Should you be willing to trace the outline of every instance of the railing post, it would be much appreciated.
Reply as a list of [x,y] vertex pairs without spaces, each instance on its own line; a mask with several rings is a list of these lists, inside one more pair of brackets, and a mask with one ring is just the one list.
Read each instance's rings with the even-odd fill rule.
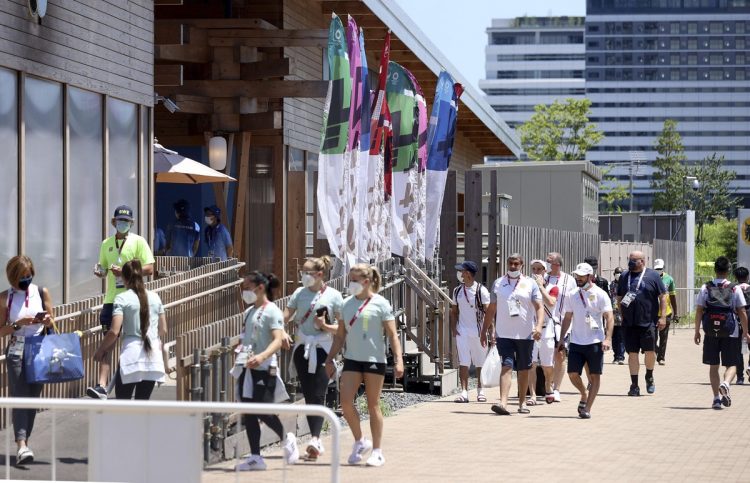
[[200,353],[199,349],[194,349],[193,353],[193,357],[191,369],[191,401],[197,401],[201,399],[202,388],[200,385],[200,377],[201,373],[200,362]]
[[[208,354],[206,350],[202,350],[200,359],[199,360],[200,370],[201,386],[202,390],[201,395],[201,401],[205,402],[210,401],[209,379],[211,376],[211,365]],[[204,417],[204,460],[207,464],[210,459],[211,427],[211,415],[207,413]]]

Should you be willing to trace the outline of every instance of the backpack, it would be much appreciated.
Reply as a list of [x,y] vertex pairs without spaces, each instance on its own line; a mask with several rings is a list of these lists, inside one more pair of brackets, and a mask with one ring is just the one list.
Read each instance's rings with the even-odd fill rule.
[[716,285],[711,281],[706,284],[707,295],[702,320],[703,330],[707,336],[718,337],[727,337],[733,333],[736,327],[736,319],[733,306],[733,299],[735,284],[727,283],[720,285]]
[[[481,291],[483,287],[482,283],[477,282],[478,285],[475,294],[474,307],[475,305],[475,314],[477,322],[477,326],[478,332],[481,332],[481,328],[483,324],[485,311],[481,298]],[[453,296],[457,304],[459,295],[462,290],[463,284],[459,284],[453,291]]]

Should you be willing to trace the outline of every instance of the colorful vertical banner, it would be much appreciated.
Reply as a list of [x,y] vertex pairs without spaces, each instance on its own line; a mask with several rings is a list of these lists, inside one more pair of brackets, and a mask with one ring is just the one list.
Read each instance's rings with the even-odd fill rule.
[[360,27],[359,32],[359,50],[361,62],[361,76],[362,104],[360,112],[361,127],[359,151],[358,155],[359,161],[359,169],[357,175],[358,208],[355,216],[358,233],[358,242],[356,254],[357,261],[366,263],[375,259],[369,255],[368,247],[373,236],[368,226],[369,216],[368,190],[369,184],[369,163],[371,120],[371,106],[372,98],[369,80],[369,75],[365,47],[364,33]]
[[426,240],[425,255],[428,261],[434,259],[439,237],[440,215],[442,207],[448,168],[453,148],[457,120],[458,100],[463,91],[463,87],[455,82],[447,72],[443,71],[439,76],[432,111],[429,122],[427,145],[428,149],[427,168],[426,211]]
[[427,146],[428,122],[426,100],[418,82],[411,72],[406,71],[415,87],[418,117],[417,128],[417,164],[415,188],[415,201],[410,208],[410,218],[414,220],[414,230],[410,235],[413,251],[414,260],[425,260],[426,185]]
[[332,253],[345,261],[347,254],[347,207],[345,179],[342,175],[345,171],[345,156],[348,144],[350,111],[352,95],[352,84],[349,59],[347,50],[345,29],[339,17],[333,14],[329,29],[328,46],[329,82],[328,91],[324,107],[322,135],[319,160],[319,171],[317,191],[319,218]]

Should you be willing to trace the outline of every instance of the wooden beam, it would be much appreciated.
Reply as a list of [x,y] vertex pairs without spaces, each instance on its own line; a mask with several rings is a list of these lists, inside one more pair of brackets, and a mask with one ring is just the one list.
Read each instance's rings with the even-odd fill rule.
[[175,17],[170,19],[160,19],[155,23],[174,24],[182,24],[189,25],[204,29],[254,29],[277,30],[277,27],[265,20],[258,18],[188,18],[180,19]]
[[183,31],[183,24],[169,23],[155,22],[154,27],[154,44],[184,44]]
[[261,97],[276,98],[289,97],[312,98],[325,98],[327,94],[328,81],[280,80],[260,81],[229,80],[199,81],[189,80],[184,82],[183,86],[175,89],[175,93],[212,97]]
[[287,57],[264,61],[247,63],[241,64],[240,73],[241,80],[256,80],[274,77],[283,77],[289,75],[293,75],[296,65],[294,59]]
[[179,94],[175,96],[175,101],[180,108],[180,113],[189,114],[211,114],[213,111],[213,104],[212,99],[206,97],[183,95],[185,94]]
[[[221,37],[213,34],[214,31],[210,31],[208,45],[212,47],[229,47],[234,46],[263,47],[272,48],[295,47],[317,47],[322,48],[327,47],[328,40],[320,38],[285,38],[279,37],[273,38],[249,37]],[[399,44],[399,50],[403,50]]]
[[183,65],[154,65],[154,87],[167,86],[181,86],[183,82]]
[[235,200],[233,231],[233,245],[235,248],[236,257],[242,259],[244,254],[243,243],[244,225],[246,197],[248,187],[249,169],[250,162],[249,158],[251,138],[251,133],[247,132],[242,132],[240,138],[240,161],[237,179],[238,179]]
[[240,116],[240,130],[245,131],[249,131],[275,129],[283,129],[282,115],[282,111],[272,111],[250,114],[244,114]]
[[207,46],[192,45],[164,44],[162,45],[154,45],[154,56],[156,62],[204,63],[210,62],[210,50]]
[[328,29],[295,29],[273,30],[247,29],[217,29],[210,32],[210,36],[214,37],[237,38],[281,39],[323,39],[327,41],[328,37]]
[[371,10],[363,3],[359,1],[353,1],[325,1],[321,3],[322,10],[324,14],[329,14],[333,12],[345,19],[346,14],[353,15],[362,15],[373,14]]

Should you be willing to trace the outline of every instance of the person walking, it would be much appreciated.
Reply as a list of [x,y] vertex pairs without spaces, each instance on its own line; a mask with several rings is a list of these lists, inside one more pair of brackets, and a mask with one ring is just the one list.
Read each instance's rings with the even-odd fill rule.
[[609,282],[600,275],[598,264],[598,258],[595,256],[588,256],[584,258],[584,262],[593,268],[594,274],[592,280],[593,283],[600,288],[606,293],[609,293]]
[[[593,267],[587,263],[580,263],[573,273],[578,288],[574,294],[567,298],[562,327],[563,332],[571,329],[570,344],[568,356],[568,374],[571,381],[580,393],[578,416],[583,419],[590,419],[592,407],[599,390],[603,368],[604,352],[611,348],[611,338],[614,324],[611,301],[608,293],[594,283],[596,276]],[[581,377],[584,367],[588,365],[589,386],[585,385]],[[564,346],[561,342],[557,350],[564,350]]]
[[512,371],[515,366],[517,371],[519,406],[517,411],[521,414],[529,414],[526,402],[526,395],[528,390],[529,370],[532,366],[533,342],[541,338],[545,316],[541,292],[536,282],[522,274],[523,258],[520,254],[514,253],[507,258],[507,273],[494,282],[491,292],[491,301],[488,307],[481,333],[482,346],[487,347],[487,332],[493,320],[496,328],[496,342],[502,365],[500,384],[500,404],[492,405],[491,410],[499,415],[510,415],[507,406],[512,380]]
[[176,221],[168,227],[166,235],[166,254],[170,256],[194,257],[197,253],[200,239],[200,226],[194,221],[190,215],[190,205],[185,199],[180,199],[173,205],[175,214]]
[[[747,305],[745,306],[746,312],[750,309],[750,271],[745,267],[740,266],[735,269],[733,273],[739,288],[743,293]],[[740,352],[737,366],[736,367],[737,374],[736,379],[736,384],[741,385],[745,384],[745,369],[744,358],[748,351],[748,344],[743,342],[744,340],[742,336],[740,336]],[[750,359],[748,362],[749,366],[747,375],[750,379]]]
[[[332,348],[326,359],[326,368],[329,378],[333,378],[336,371],[333,360],[344,347],[344,363],[340,381],[341,403],[344,416],[351,429],[355,441],[347,463],[354,465],[360,463],[368,451],[372,452],[365,465],[379,467],[385,464],[385,458],[382,451],[383,417],[379,404],[386,371],[387,356],[384,336],[388,337],[394,361],[393,379],[402,378],[404,369],[401,348],[392,307],[388,300],[378,294],[382,279],[376,267],[365,264],[356,264],[349,272],[349,297],[345,299],[342,312],[344,323],[339,324]],[[363,436],[358,412],[354,404],[359,386],[364,383],[372,436],[372,442]]]
[[656,259],[654,263],[654,270],[660,275],[662,282],[665,286],[667,291],[666,322],[666,326],[658,331],[657,336],[657,363],[660,365],[665,365],[666,361],[665,359],[669,330],[671,323],[675,318],[677,308],[675,283],[673,278],[669,274],[664,271],[665,267],[665,262],[661,259]]
[[[242,299],[249,307],[244,313],[244,329],[240,335],[241,341],[235,351],[237,355],[231,374],[236,379],[235,392],[237,398],[240,402],[253,403],[278,403],[289,399],[279,372],[278,352],[281,348],[284,335],[283,313],[273,302],[273,290],[281,285],[279,280],[272,274],[253,271],[244,277],[242,284]],[[284,457],[287,464],[294,464],[300,459],[296,435],[290,431],[285,434],[283,424],[277,415],[259,415],[245,413],[242,417],[251,451],[250,456],[236,467],[236,471],[253,471],[264,470],[268,467],[260,452],[261,421],[277,435],[282,442]]]
[[206,256],[210,258],[217,258],[222,261],[232,258],[234,254],[232,240],[229,231],[221,221],[221,211],[216,205],[205,207],[204,212],[205,216],[204,219],[206,225],[203,230],[203,239],[206,244]]
[[617,302],[617,289],[620,277],[622,273],[622,268],[618,266],[614,269],[613,279],[610,284],[609,293],[613,307],[614,323],[614,327],[612,337],[612,347],[614,354],[613,362],[619,365],[623,365],[625,360],[625,350],[624,337],[622,323],[622,315]]
[[[133,260],[139,260],[141,264],[141,274],[145,277],[153,274],[155,259],[147,241],[143,237],[131,232],[134,221],[133,210],[124,204],[115,209],[111,223],[116,230],[115,235],[107,238],[102,242],[100,250],[99,261],[94,271],[95,275],[101,278],[106,276],[106,291],[102,308],[100,314],[100,323],[105,334],[112,328],[114,301],[117,295],[127,290],[123,280],[122,267],[126,262]],[[107,386],[111,369],[111,354],[102,354],[99,363],[98,385],[87,388],[86,394],[92,398],[106,399],[112,388]]]
[[[293,366],[299,379],[306,404],[325,405],[329,380],[324,363],[331,350],[334,335],[343,321],[342,316],[343,298],[340,292],[324,283],[331,268],[331,259],[327,256],[307,259],[302,267],[301,277],[302,287],[297,288],[290,298],[284,311],[284,321],[289,333],[295,333],[295,339],[292,352]],[[311,439],[306,449],[307,461],[315,461],[325,451],[319,436],[323,426],[323,418],[318,416],[307,416],[307,422],[310,429]],[[287,340],[284,348],[289,349],[290,344]]]
[[163,356],[162,345],[167,336],[167,326],[164,307],[157,293],[145,289],[141,262],[135,258],[122,266],[122,276],[126,290],[116,296],[114,302],[112,326],[106,334],[94,356],[94,360],[100,362],[107,356],[117,341],[118,337],[122,338],[118,368],[115,377],[115,390],[116,398],[129,400],[135,395],[135,400],[149,400],[156,383],[164,383],[166,362]]
[[487,356],[487,349],[482,346],[480,338],[480,332],[484,323],[485,314],[490,301],[489,290],[474,279],[479,268],[474,261],[465,261],[455,266],[459,284],[453,291],[451,311],[451,334],[455,337],[459,363],[459,379],[461,387],[461,393],[454,401],[458,403],[468,403],[468,383],[470,365],[474,365],[478,381],[477,402],[487,402],[481,383],[481,369]]
[[[18,255],[11,258],[6,265],[6,276],[11,288],[0,294],[0,337],[10,336],[5,352],[8,375],[9,396],[13,397],[38,398],[43,388],[42,384],[27,383],[23,360],[24,342],[25,338],[42,334],[45,329],[52,326],[53,308],[52,298],[48,290],[32,283],[35,273],[33,261],[25,255]],[[34,454],[28,445],[34,425],[37,409],[29,409],[13,408],[12,416],[13,431],[17,448],[16,465],[22,466],[34,461]]]
[[[717,258],[714,264],[715,278],[701,287],[696,302],[695,327],[694,343],[700,345],[702,328],[704,332],[702,363],[709,366],[709,379],[713,393],[712,408],[718,410],[731,406],[730,384],[735,376],[738,360],[741,356],[741,336],[750,341],[748,330],[748,320],[745,308],[747,304],[742,289],[727,280],[731,267],[731,263],[728,258],[722,256]],[[720,379],[719,364],[725,367],[723,380]]]
[[[575,290],[576,287],[574,278],[570,275],[562,271],[563,258],[559,252],[549,252],[546,258],[546,262],[550,265],[550,269],[547,279],[547,283],[558,286],[559,292],[558,297],[554,308],[552,311],[552,316],[555,323],[556,341],[562,340],[566,340],[569,334],[560,333],[562,316],[562,307],[569,293]],[[561,402],[560,388],[566,373],[565,365],[566,359],[566,351],[555,351],[555,355],[553,377],[553,402]]]
[[628,396],[640,396],[640,389],[638,379],[640,369],[639,352],[644,351],[646,371],[645,378],[647,391],[650,395],[655,392],[655,383],[653,373],[656,361],[656,330],[666,327],[666,311],[667,295],[666,288],[657,272],[645,266],[645,255],[639,251],[634,251],[629,254],[628,269],[619,279],[617,295],[618,305],[622,313],[626,348],[631,379]]
[[[553,312],[559,296],[559,287],[548,282],[546,275],[550,266],[542,260],[534,260],[530,263],[534,280],[539,288],[543,300],[545,316],[542,335],[539,341],[535,342],[536,353],[544,375],[545,395],[545,401],[548,405],[554,402],[553,384],[554,372],[554,360],[557,343],[557,332],[560,328],[553,317]],[[530,374],[530,388],[536,385],[535,369],[533,365]]]

